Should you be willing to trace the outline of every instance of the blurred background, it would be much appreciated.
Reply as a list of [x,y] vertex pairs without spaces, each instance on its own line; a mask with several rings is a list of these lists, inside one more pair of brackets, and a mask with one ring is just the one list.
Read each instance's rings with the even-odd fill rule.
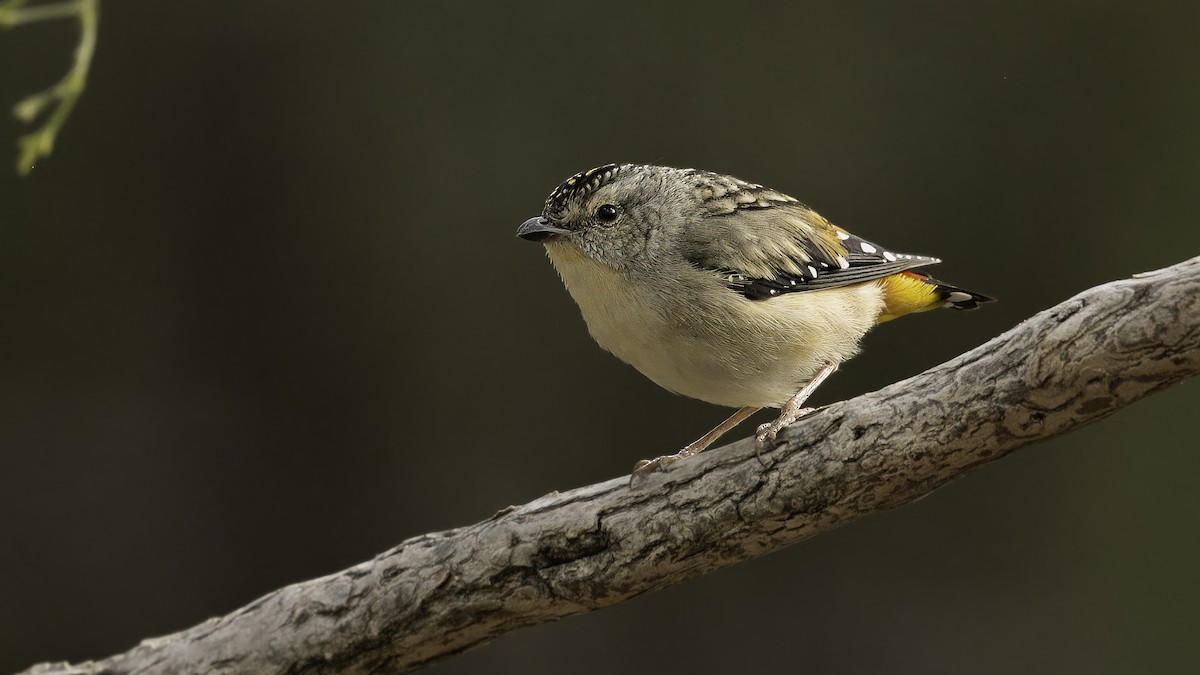
[[[637,459],[679,449],[729,412],[668,394],[596,347],[540,248],[512,235],[570,173],[614,160],[705,167],[769,185],[804,200],[836,223],[893,249],[942,256],[937,276],[1002,299],[974,314],[940,312],[887,324],[815,397],[820,405],[878,388],[955,356],[1085,288],[1200,254],[1195,208],[1200,168],[1200,6],[1194,3],[1016,2],[601,3],[104,2],[91,81],[50,158],[25,179],[12,173],[16,138],[27,130],[5,113],[0,129],[0,493],[0,673],[45,660],[99,658],[234,609],[279,586],[344,569],[416,534],[472,523],[509,504],[625,474]],[[686,672],[962,673],[1171,672],[1194,668],[1200,613],[1196,415],[1200,381],[1146,399],[1106,421],[984,467],[917,504],[866,519],[782,552],[599,612],[521,631],[436,666],[439,673]],[[78,30],[69,20],[0,32],[0,106],[53,84],[68,70]]]

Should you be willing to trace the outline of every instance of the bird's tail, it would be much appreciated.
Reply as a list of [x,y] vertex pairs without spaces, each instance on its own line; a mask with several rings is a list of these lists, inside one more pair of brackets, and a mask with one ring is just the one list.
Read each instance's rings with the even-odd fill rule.
[[916,272],[906,271],[880,279],[880,284],[884,291],[885,306],[878,320],[883,322],[908,314],[943,307],[964,310],[976,309],[980,304],[996,300],[985,295],[957,287]]

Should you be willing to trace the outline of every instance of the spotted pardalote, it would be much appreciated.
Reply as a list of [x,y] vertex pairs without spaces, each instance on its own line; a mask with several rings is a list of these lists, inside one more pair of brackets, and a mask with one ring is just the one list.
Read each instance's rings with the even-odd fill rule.
[[859,349],[859,340],[874,325],[903,315],[941,307],[972,309],[992,298],[938,281],[912,270],[939,262],[936,258],[895,252],[843,230],[790,196],[762,186],[708,171],[630,164],[609,164],[576,174],[557,187],[546,200],[541,214],[522,223],[517,236],[541,243],[583,315],[592,337],[604,348],[668,390],[719,405],[740,408],[729,419],[680,452],[639,463],[634,475],[660,469],[674,461],[698,453],[761,407],[782,408],[779,418],[757,428],[759,447],[770,444],[781,429],[812,410],[802,406],[818,385]]

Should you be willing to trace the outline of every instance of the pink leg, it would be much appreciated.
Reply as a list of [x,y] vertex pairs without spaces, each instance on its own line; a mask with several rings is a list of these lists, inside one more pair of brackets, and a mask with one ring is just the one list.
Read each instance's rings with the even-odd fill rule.
[[782,406],[780,415],[775,421],[758,426],[756,433],[756,441],[757,447],[760,452],[766,449],[768,445],[773,443],[779,431],[816,409],[803,407],[803,405],[825,379],[838,369],[839,362],[830,362],[825,365],[807,384]]
[[684,448],[676,454],[657,457],[652,460],[641,460],[636,464],[631,477],[631,481],[638,476],[643,476],[656,471],[665,470],[667,466],[681,459],[693,456],[701,452],[722,436],[760,409],[756,407],[745,407],[738,410],[727,419],[699,439]]

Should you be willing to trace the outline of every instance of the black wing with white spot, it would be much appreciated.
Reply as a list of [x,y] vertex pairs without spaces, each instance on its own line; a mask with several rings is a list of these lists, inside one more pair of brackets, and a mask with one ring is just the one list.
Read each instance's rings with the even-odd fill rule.
[[894,253],[860,238],[840,230],[835,230],[846,251],[845,256],[837,256],[831,261],[813,261],[801,266],[799,274],[784,272],[770,278],[753,278],[731,272],[726,277],[726,285],[751,299],[762,300],[788,293],[822,290],[855,284],[885,277],[913,268],[939,263],[941,259],[925,256]]
[[941,262],[931,257],[896,253],[840,229],[803,204],[789,197],[763,187],[720,176],[704,174],[710,182],[702,184],[700,195],[707,213],[701,224],[684,233],[683,251],[690,261],[701,268],[716,271],[730,288],[752,299],[765,299],[788,293],[824,290],[881,278],[910,269]]

